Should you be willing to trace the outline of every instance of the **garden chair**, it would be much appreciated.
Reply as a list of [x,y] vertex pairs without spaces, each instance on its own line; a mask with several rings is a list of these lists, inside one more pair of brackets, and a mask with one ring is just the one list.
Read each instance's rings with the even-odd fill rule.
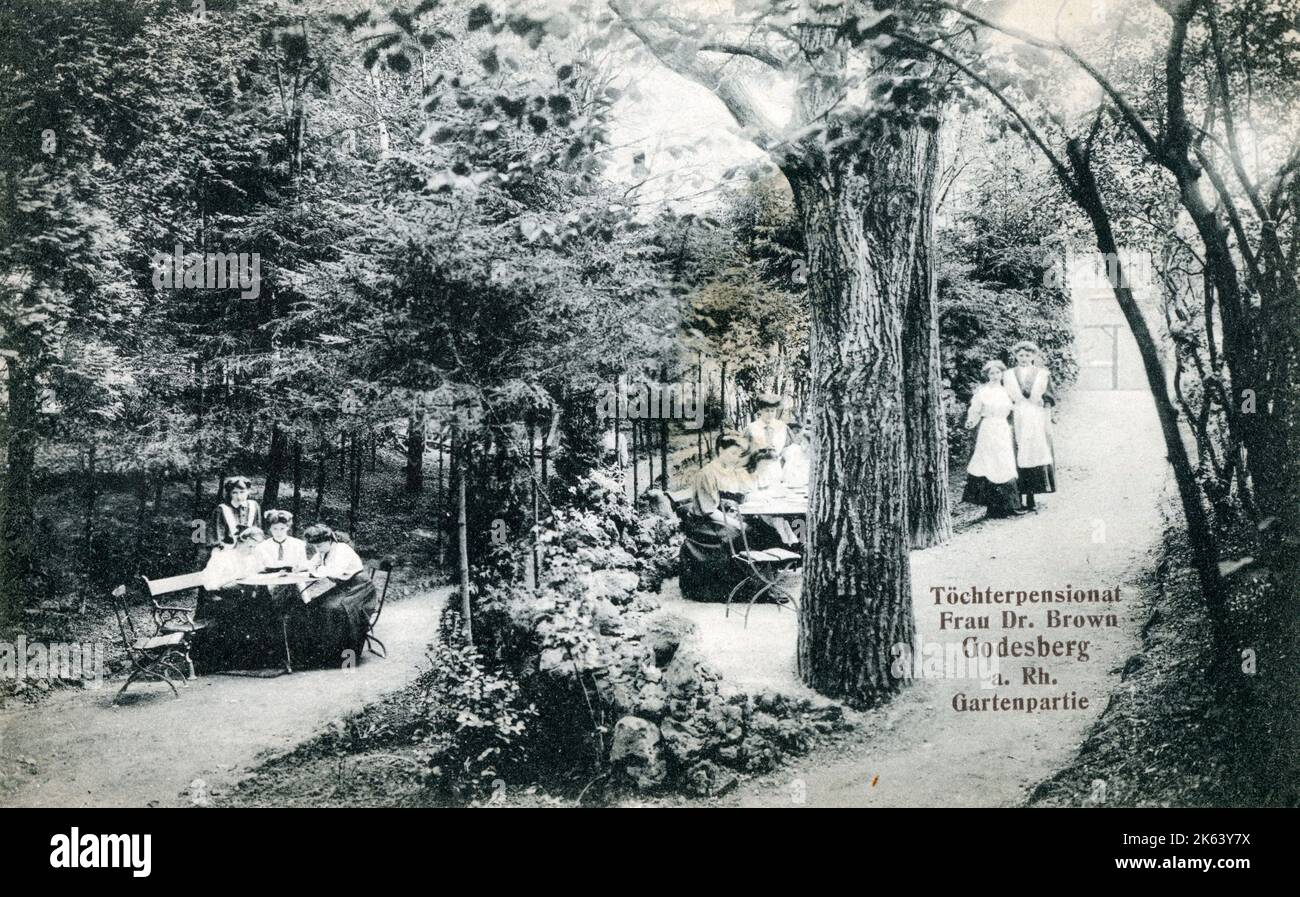
[[780,574],[801,565],[803,555],[780,547],[758,550],[749,547],[746,529],[742,527],[742,548],[737,551],[734,539],[730,544],[732,551],[732,562],[741,566],[746,574],[745,578],[736,584],[728,595],[724,615],[728,617],[733,598],[743,589],[747,587],[753,590],[747,603],[745,622],[746,628],[752,607],[762,595],[769,592],[784,599],[778,602],[778,606],[788,603],[798,611],[798,603],[793,594],[779,584]]
[[[196,589],[202,585],[203,573],[197,572],[182,575],[151,580],[144,576],[140,577],[150,597],[153,609],[152,614],[155,625],[155,635],[179,633],[184,635],[187,643],[194,633],[207,627],[208,622],[195,620],[196,609],[181,605],[163,605],[156,600],[158,596]],[[189,663],[189,679],[195,679],[193,665]]]
[[375,575],[382,572],[384,576],[384,581],[378,604],[374,612],[370,615],[366,638],[366,647],[374,654],[382,658],[386,658],[386,648],[383,642],[374,635],[374,631],[381,616],[388,588],[391,581],[393,563],[391,559],[385,559],[377,563],[367,564],[367,570],[372,583],[375,583]]
[[138,679],[160,680],[167,683],[176,697],[180,696],[170,675],[174,673],[183,685],[189,686],[186,675],[177,664],[184,663],[193,673],[189,659],[188,635],[184,632],[174,632],[142,637],[137,630],[126,598],[126,587],[120,584],[112,592],[112,604],[125,652],[131,668],[127,680],[114,698],[115,703],[132,683]]

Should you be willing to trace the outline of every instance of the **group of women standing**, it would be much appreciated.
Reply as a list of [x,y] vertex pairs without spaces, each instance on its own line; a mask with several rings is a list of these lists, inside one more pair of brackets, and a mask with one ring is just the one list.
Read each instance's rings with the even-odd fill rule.
[[[194,662],[208,671],[270,667],[289,654],[296,666],[336,666],[345,661],[348,650],[356,660],[365,646],[371,612],[375,609],[376,592],[363,563],[345,535],[319,523],[307,528],[300,539],[293,535],[293,514],[283,510],[262,511],[249,496],[249,481],[241,476],[223,480],[222,500],[215,513],[216,544],[204,571],[204,588],[198,616],[209,624],[196,635],[193,647]],[[240,582],[255,574],[272,572],[306,573],[308,582],[268,586],[250,585]]]
[[1006,517],[1037,510],[1035,495],[1055,492],[1055,469],[1051,430],[1051,410],[1056,403],[1049,372],[1039,364],[1040,351],[1033,342],[1021,341],[1011,350],[1017,365],[1009,370],[1001,361],[991,360],[981,368],[986,381],[974,390],[966,420],[967,429],[978,428],[962,501],[985,506],[989,517]]

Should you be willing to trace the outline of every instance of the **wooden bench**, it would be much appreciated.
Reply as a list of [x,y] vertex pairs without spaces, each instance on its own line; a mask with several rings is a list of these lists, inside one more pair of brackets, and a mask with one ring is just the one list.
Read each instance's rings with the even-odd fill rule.
[[207,627],[207,621],[197,621],[195,617],[197,606],[193,608],[182,605],[162,604],[157,600],[158,596],[172,594],[199,588],[203,585],[204,577],[202,572],[181,575],[151,580],[144,576],[140,577],[151,600],[155,630],[154,637],[180,635],[185,645],[185,656],[190,680],[195,678],[193,664],[189,657],[188,644],[192,634]]

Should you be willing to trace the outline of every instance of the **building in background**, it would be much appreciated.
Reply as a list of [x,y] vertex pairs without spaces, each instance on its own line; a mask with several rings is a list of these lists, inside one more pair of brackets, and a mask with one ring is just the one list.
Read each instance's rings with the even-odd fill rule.
[[1153,336],[1162,350],[1162,358],[1167,380],[1171,377],[1173,361],[1160,304],[1160,284],[1149,252],[1121,253],[1120,265],[1108,264],[1099,253],[1071,250],[1067,255],[1066,269],[1073,305],[1079,367],[1078,388],[1093,390],[1145,390],[1149,388],[1136,342],[1115,296],[1112,283],[1119,269],[1137,298]]

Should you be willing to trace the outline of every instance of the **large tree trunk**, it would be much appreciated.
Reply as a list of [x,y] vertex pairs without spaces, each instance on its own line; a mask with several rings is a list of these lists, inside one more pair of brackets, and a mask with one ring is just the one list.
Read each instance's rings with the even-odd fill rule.
[[908,513],[912,548],[925,548],[946,542],[952,535],[951,509],[948,488],[948,443],[943,398],[933,241],[934,223],[934,190],[939,158],[939,140],[937,132],[929,143],[918,185],[920,208],[917,243],[903,328],[904,391],[908,468]]
[[8,361],[9,434],[7,450],[8,467],[4,495],[3,519],[0,523],[0,626],[15,625],[21,620],[25,594],[29,591],[33,548],[32,534],[34,515],[33,481],[35,462],[37,411],[37,396],[34,372],[19,359],[13,358]]
[[805,681],[820,692],[861,707],[877,704],[899,690],[904,681],[890,675],[895,646],[913,647],[915,632],[910,579],[902,333],[910,286],[920,204],[916,183],[931,141],[930,132],[911,127],[871,141],[859,172],[846,171],[848,164],[828,171],[814,161],[788,172],[805,235],[808,253],[815,458],[808,513],[808,550],[798,643],[799,672]]

